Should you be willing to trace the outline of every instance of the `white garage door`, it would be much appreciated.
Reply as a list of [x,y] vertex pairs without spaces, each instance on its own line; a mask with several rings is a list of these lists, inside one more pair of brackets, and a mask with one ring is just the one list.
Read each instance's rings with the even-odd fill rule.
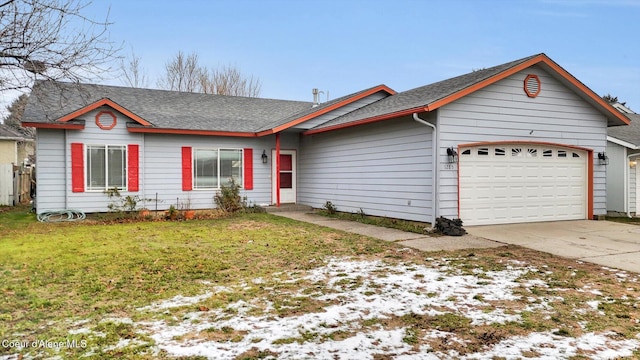
[[460,216],[465,225],[497,224],[531,222],[582,219],[587,219],[587,152],[576,149],[537,145],[515,144],[469,147],[460,149],[459,162],[459,186]]

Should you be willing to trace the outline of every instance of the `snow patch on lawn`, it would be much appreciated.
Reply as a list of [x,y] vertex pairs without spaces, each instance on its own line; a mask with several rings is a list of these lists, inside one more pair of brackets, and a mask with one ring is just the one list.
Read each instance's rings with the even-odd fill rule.
[[[435,316],[449,313],[469,319],[472,325],[518,322],[522,311],[534,312],[546,317],[553,301],[563,301],[563,297],[538,297],[530,294],[523,298],[513,290],[534,287],[548,287],[541,279],[523,279],[524,275],[540,272],[535,268],[513,260],[503,271],[485,271],[479,268],[463,271],[447,259],[429,259],[428,265],[404,264],[390,264],[383,261],[360,261],[332,257],[325,265],[309,271],[292,274],[281,273],[273,279],[282,284],[312,284],[294,291],[290,286],[270,288],[279,299],[307,298],[325,306],[314,312],[304,309],[297,313],[294,306],[277,305],[279,309],[293,309],[289,314],[278,313],[274,303],[266,298],[255,298],[248,302],[240,300],[218,309],[190,312],[171,319],[135,323],[136,329],[156,342],[155,351],[164,350],[171,356],[202,356],[214,359],[233,359],[249,351],[277,354],[277,359],[370,359],[375,355],[389,355],[397,359],[436,359],[443,358],[480,359],[499,357],[518,359],[533,354],[540,359],[559,359],[581,354],[596,358],[610,358],[633,355],[634,350],[640,348],[640,340],[617,340],[615,334],[587,333],[579,337],[560,336],[549,332],[534,332],[526,336],[507,338],[474,354],[440,353],[424,345],[416,350],[408,336],[421,336],[425,339],[445,338],[453,342],[464,342],[456,334],[434,329],[424,333],[412,333],[406,327],[382,326],[383,322],[407,315]],[[195,304],[208,298],[215,292],[232,290],[218,287],[201,295],[190,297],[178,296],[137,310],[154,311]],[[268,283],[259,278],[246,283],[238,284],[236,290]],[[597,311],[599,301],[587,302],[585,311]],[[128,346],[125,341],[114,346]]]

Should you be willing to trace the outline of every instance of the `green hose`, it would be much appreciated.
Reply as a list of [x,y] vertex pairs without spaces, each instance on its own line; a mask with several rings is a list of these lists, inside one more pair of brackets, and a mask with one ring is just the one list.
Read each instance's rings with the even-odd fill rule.
[[38,221],[43,222],[66,222],[82,220],[86,218],[85,212],[78,210],[67,209],[69,210],[50,211],[46,211],[38,214],[37,217]]

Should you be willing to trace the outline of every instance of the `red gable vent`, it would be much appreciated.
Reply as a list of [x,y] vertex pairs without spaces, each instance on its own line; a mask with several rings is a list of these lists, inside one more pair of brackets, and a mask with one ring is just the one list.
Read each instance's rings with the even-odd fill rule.
[[540,93],[541,89],[541,84],[540,80],[537,75],[532,74],[528,74],[530,75],[527,75],[524,81],[524,90],[528,97],[535,98]]

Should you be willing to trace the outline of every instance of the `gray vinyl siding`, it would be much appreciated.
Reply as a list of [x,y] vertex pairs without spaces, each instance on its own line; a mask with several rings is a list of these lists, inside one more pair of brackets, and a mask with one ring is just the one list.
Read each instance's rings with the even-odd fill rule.
[[[68,130],[65,148],[67,149],[67,157],[65,173],[67,180],[66,192],[67,200],[67,207],[73,209],[79,209],[85,212],[103,212],[108,211],[108,205],[112,202],[102,190],[88,190],[86,183],[84,192],[72,192],[71,187],[71,165],[70,148],[72,143],[82,143],[84,146],[85,176],[85,184],[87,179],[86,172],[87,168],[86,163],[87,159],[86,152],[87,145],[113,145],[126,146],[131,144],[135,144],[139,145],[140,151],[140,171],[141,173],[144,165],[142,160],[144,152],[143,145],[143,134],[130,133],[126,128],[126,124],[129,119],[125,116],[116,111],[106,107],[102,107],[83,115],[79,118],[85,120],[85,129],[81,130]],[[109,130],[100,129],[96,124],[95,119],[97,113],[104,110],[110,111],[117,117],[117,124],[113,129]],[[136,192],[121,191],[121,196],[133,196],[140,195],[144,188],[143,182],[139,180],[140,191]]]
[[[152,200],[140,202],[139,206],[151,209],[165,210],[172,206],[190,199],[192,209],[209,209],[215,207],[214,200],[215,190],[202,190],[182,191],[182,146],[188,146],[194,148],[216,148],[253,149],[253,180],[254,188],[250,190],[241,190],[241,195],[246,196],[248,201],[255,204],[271,204],[271,149],[275,148],[275,135],[257,138],[198,136],[130,133],[126,128],[127,118],[115,111],[118,121],[117,125],[111,130],[101,130],[95,123],[95,116],[101,108],[80,117],[86,121],[85,130],[67,130],[66,140],[64,130],[54,130],[38,129],[37,148],[37,172],[38,190],[37,209],[38,213],[49,210],[78,209],[87,212],[107,212],[110,201],[103,191],[93,191],[71,192],[71,165],[70,148],[72,143],[81,143],[85,145],[85,163],[86,161],[86,145],[124,145],[135,144],[139,145],[139,192],[121,191],[122,196],[130,195]],[[286,134],[281,136],[282,148],[297,149],[298,134]],[[263,164],[261,158],[263,150],[269,155],[268,164]],[[156,207],[156,194],[158,201]]]
[[65,171],[66,166],[65,157],[65,131],[45,129],[37,129],[36,134],[36,171],[37,181],[36,210],[39,214],[44,211],[61,210],[66,208],[65,193],[65,184],[66,186]]
[[[186,146],[194,148],[221,148],[240,149],[249,148],[253,149],[253,190],[241,190],[241,196],[246,196],[248,201],[255,204],[271,204],[271,198],[271,150],[275,145],[275,136],[269,136],[251,139],[240,137],[224,137],[147,134],[144,139],[145,147],[145,165],[144,178],[145,186],[143,194],[145,198],[156,199],[156,193],[159,200],[157,209],[166,210],[169,206],[190,199],[192,209],[207,209],[215,207],[214,199],[215,189],[182,191],[182,147]],[[264,149],[269,157],[267,164],[263,164],[261,157]],[[156,207],[155,200],[146,205],[153,211]]]
[[326,201],[331,201],[340,211],[357,212],[362,209],[366,214],[411,220],[428,222],[432,220],[431,149],[431,129],[408,118],[400,118],[388,121],[302,137],[298,165],[298,202],[318,208],[322,207]]
[[607,211],[621,213],[626,211],[624,205],[625,201],[624,180],[624,175],[625,169],[628,165],[626,155],[625,147],[611,142],[607,142],[607,148],[606,152],[609,158],[609,164],[606,168],[606,181],[607,203]]
[[301,129],[305,130],[313,128],[338,117],[360,108],[386,97],[390,95],[383,92],[378,92],[358,100],[350,104],[348,104],[312,119],[304,122],[295,126],[294,129]]
[[[457,171],[444,169],[447,147],[468,143],[489,141],[539,141],[565,145],[572,145],[592,149],[595,154],[606,150],[606,118],[589,104],[539,67],[534,66],[475,92],[438,109],[438,120],[440,143],[439,155],[440,161],[440,215],[448,217],[458,217],[457,192]],[[605,187],[606,167],[597,163],[597,156],[594,156],[594,215],[606,214],[606,191]],[[523,80],[529,74],[537,74],[541,82],[541,93],[535,98],[528,98],[523,90]]]

